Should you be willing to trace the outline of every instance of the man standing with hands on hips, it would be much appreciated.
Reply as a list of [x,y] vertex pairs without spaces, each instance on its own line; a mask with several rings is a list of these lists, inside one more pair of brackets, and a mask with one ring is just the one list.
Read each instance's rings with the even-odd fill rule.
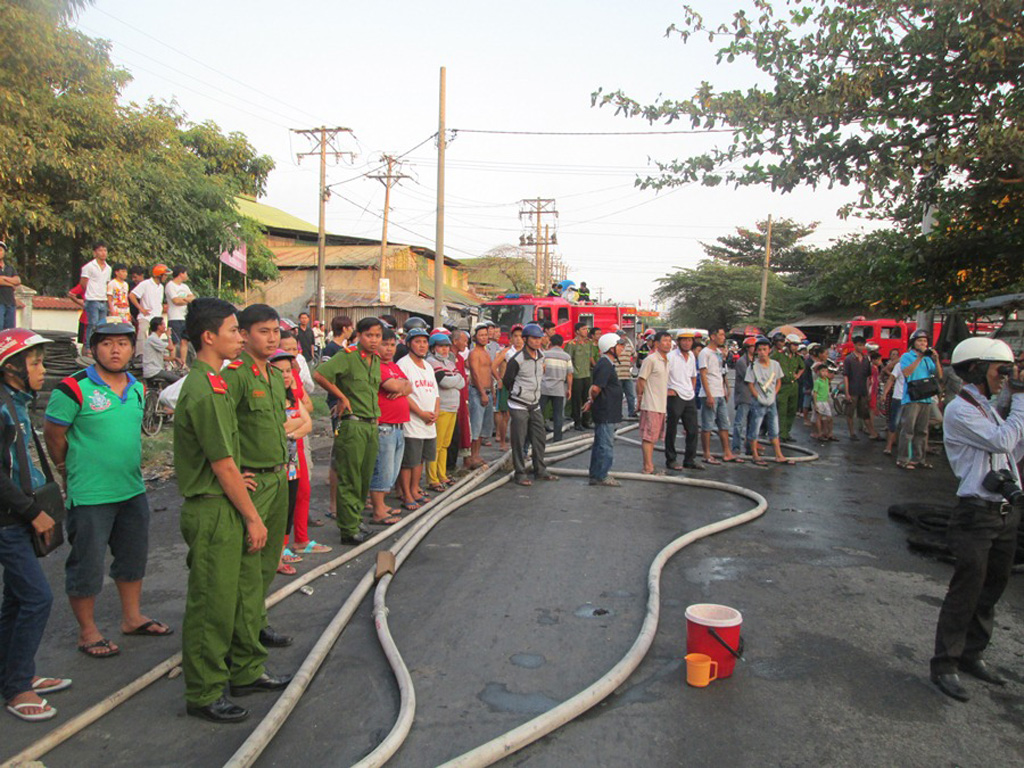
[[[934,654],[930,665],[931,679],[944,694],[965,702],[970,696],[959,679],[958,670],[994,685],[1003,686],[1008,681],[982,658],[994,630],[995,606],[1008,583],[1017,543],[1017,532],[1024,503],[1017,463],[1024,457],[1024,372],[1013,364],[1013,353],[1005,342],[977,336],[958,343],[950,358],[955,372],[964,382],[963,390],[946,405],[943,421],[945,450],[951,467],[958,480],[957,501],[946,533],[949,547],[957,562],[939,615]],[[1006,384],[1011,388],[1011,408],[1005,421],[989,403]]]
[[[273,308],[265,304],[253,304],[243,310],[238,319],[244,346],[238,358],[224,369],[222,376],[227,383],[229,401],[236,413],[240,445],[241,469],[244,475],[253,479],[255,487],[250,495],[267,529],[267,545],[260,554],[264,598],[276,574],[286,529],[288,508],[287,447],[284,425],[286,420],[286,391],[283,376],[277,368],[268,364],[269,357],[280,347],[279,315]],[[267,624],[266,608],[261,606],[262,624],[259,641],[267,647],[283,647],[291,644],[292,637],[277,632]]]

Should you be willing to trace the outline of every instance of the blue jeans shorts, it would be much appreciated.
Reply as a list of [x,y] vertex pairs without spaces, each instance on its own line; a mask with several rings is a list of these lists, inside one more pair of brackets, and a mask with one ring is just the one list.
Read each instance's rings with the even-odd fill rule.
[[777,404],[773,403],[767,406],[760,403],[752,403],[751,408],[747,438],[749,442],[757,439],[761,429],[762,423],[766,423],[769,439],[778,439],[780,435]]
[[387,492],[394,486],[399,474],[405,443],[403,430],[401,424],[378,424],[378,453],[369,488],[373,492]]
[[701,430],[707,432],[720,431],[729,431],[731,427],[730,411],[726,398],[722,397],[715,398],[715,405],[713,408],[708,405],[706,396],[703,399],[703,406],[700,411],[701,421]]
[[108,544],[113,557],[109,574],[116,582],[132,582],[141,580],[145,574],[148,555],[148,533],[150,512],[146,493],[122,501],[97,505],[74,505],[67,513],[67,532],[72,549],[65,565],[65,591],[71,597],[90,597],[101,593],[103,581],[103,567]]
[[493,422],[493,408],[494,404],[493,397],[489,397],[487,406],[481,405],[480,395],[479,390],[471,386],[468,396],[468,400],[470,423],[471,440],[476,440],[482,437],[489,438],[491,433],[483,434],[487,415],[491,413]]

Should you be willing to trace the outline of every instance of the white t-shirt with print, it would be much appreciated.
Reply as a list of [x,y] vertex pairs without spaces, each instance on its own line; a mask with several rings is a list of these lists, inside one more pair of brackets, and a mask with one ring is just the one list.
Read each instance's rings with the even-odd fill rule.
[[706,347],[698,354],[698,366],[700,370],[706,370],[707,388],[703,395],[717,398],[726,396],[725,391],[722,356],[719,351]]
[[[408,396],[422,411],[433,412],[435,408],[439,395],[435,372],[432,366],[424,361],[422,369],[414,362],[415,356],[410,353],[399,361],[398,366],[406,376],[412,385],[412,393]],[[406,437],[421,439],[430,439],[436,437],[436,426],[432,424],[427,424],[415,414],[410,412],[410,421],[403,424],[403,431]]]

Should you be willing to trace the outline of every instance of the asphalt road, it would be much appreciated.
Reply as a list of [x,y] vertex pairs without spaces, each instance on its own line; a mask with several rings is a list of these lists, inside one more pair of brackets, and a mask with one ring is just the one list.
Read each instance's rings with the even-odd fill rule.
[[[1002,602],[990,661],[1008,673],[1012,683],[1000,690],[966,677],[973,699],[964,705],[940,695],[926,678],[934,625],[951,566],[907,550],[905,529],[887,519],[886,508],[896,501],[948,503],[955,486],[943,459],[934,471],[898,472],[875,443],[845,441],[824,447],[818,462],[759,470],[748,465],[713,468],[694,476],[746,485],[767,496],[770,507],[761,519],[696,543],[678,554],[663,572],[661,624],[653,648],[640,668],[618,692],[588,714],[505,761],[518,766],[956,765],[1015,766],[1024,763],[1024,580],[1015,576]],[[432,532],[395,577],[389,593],[390,625],[415,680],[418,705],[412,733],[392,765],[432,766],[501,734],[579,691],[612,667],[632,644],[644,616],[647,564],[660,547],[686,531],[745,510],[750,502],[722,492],[635,482],[618,489],[590,488],[582,479],[529,487],[506,486],[451,515]],[[368,753],[391,728],[399,706],[397,688],[374,635],[369,600],[361,607],[288,722],[260,760],[261,766],[349,765]],[[231,755],[272,702],[272,696],[250,696],[251,724],[218,727],[184,715],[181,677],[161,680],[43,759],[47,766],[219,766]],[[39,673],[74,677],[74,688],[51,696],[61,715],[49,724],[24,724],[3,716],[0,756],[9,756],[178,650],[180,634],[164,639],[119,637],[116,593],[109,579],[98,604],[99,623],[124,649],[116,659],[92,660],[75,652],[75,625],[62,595],[62,560],[58,554],[44,563],[58,597],[39,658]],[[698,601],[726,604],[743,611],[746,651],[733,676],[700,690],[685,685],[685,607]],[[177,529],[178,498],[173,483],[152,488],[152,545],[143,603],[149,614],[180,629],[185,583],[185,549]],[[274,627],[297,636],[292,648],[270,651],[274,671],[295,670],[374,557],[368,554],[313,583],[314,595],[294,595],[270,611]],[[314,510],[319,515],[327,506],[323,439],[315,472]],[[615,469],[639,471],[639,447],[618,444]],[[326,543],[338,545],[331,528],[319,528]],[[318,556],[298,565],[300,572],[331,556]],[[585,468],[589,453],[562,464]],[[798,426],[796,436],[807,446],[806,431]]]

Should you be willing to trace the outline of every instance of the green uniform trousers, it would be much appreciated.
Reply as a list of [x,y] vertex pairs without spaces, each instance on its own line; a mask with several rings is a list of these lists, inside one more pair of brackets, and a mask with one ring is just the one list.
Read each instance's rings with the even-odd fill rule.
[[784,383],[777,394],[777,402],[780,427],[780,437],[783,442],[790,439],[791,431],[796,415],[798,403],[798,383]]
[[[256,473],[257,488],[249,494],[268,532],[266,545],[260,552],[263,595],[264,600],[268,594],[280,562],[287,523],[288,499],[287,470]],[[261,614],[261,627],[268,626],[267,611],[264,602]]]
[[[267,652],[259,640],[264,599],[260,569],[260,553],[246,552],[244,522],[232,504],[225,497],[195,497],[184,500],[179,527],[188,546],[187,564],[189,569],[185,612],[182,633],[182,647],[186,702],[204,707],[221,697],[228,682],[238,685],[250,684],[263,674]],[[231,660],[230,671],[226,660],[229,656]]]
[[335,441],[335,468],[338,479],[336,502],[337,523],[342,535],[353,535],[357,533],[362,520],[362,511],[366,501],[378,451],[378,425],[351,419],[341,419]]

